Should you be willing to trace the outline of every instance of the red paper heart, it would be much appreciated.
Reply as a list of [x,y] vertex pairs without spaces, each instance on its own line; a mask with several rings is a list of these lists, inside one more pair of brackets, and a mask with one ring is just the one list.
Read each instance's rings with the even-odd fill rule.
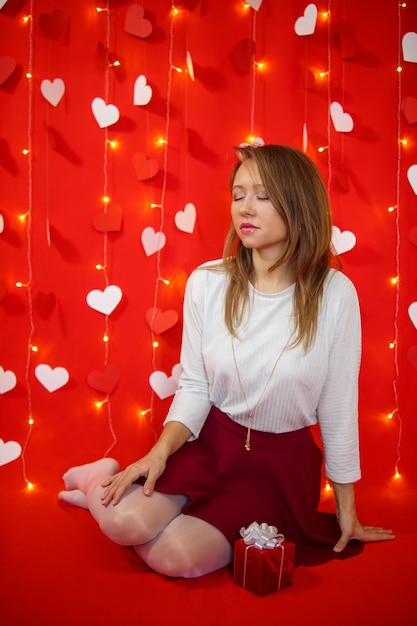
[[56,305],[56,297],[54,293],[46,293],[41,291],[36,295],[35,303],[36,309],[40,316],[45,319],[49,317],[54,309]]
[[413,97],[409,96],[402,100],[401,109],[406,120],[409,125],[413,124],[417,122],[417,99]]
[[234,62],[236,68],[239,73],[244,74],[248,73],[252,66],[253,57],[254,49],[254,43],[252,39],[247,38],[240,41],[232,47],[232,58]]
[[16,66],[16,61],[11,57],[5,56],[0,58],[0,86],[12,75],[15,70]]
[[417,346],[412,346],[408,349],[407,354],[408,358],[410,362],[417,371]]
[[347,171],[342,168],[337,172],[337,180],[339,184],[344,191],[350,191],[350,181],[348,176],[346,172]]
[[2,279],[0,279],[0,302],[4,299],[7,294],[7,287],[5,281]]
[[46,36],[53,39],[57,39],[61,34],[65,26],[66,19],[64,14],[61,10],[57,9],[50,14],[45,13],[40,15],[38,19],[38,23],[40,28]]
[[159,168],[158,164],[156,160],[151,158],[149,159],[142,153],[138,152],[133,155],[133,162],[137,178],[141,181],[149,179],[154,177],[158,172]]
[[335,46],[339,49],[342,59],[351,59],[355,56],[356,52],[356,45],[354,41],[342,33],[337,30],[334,35]]
[[144,10],[142,6],[137,4],[133,4],[127,10],[125,20],[124,31],[137,37],[144,38],[148,37],[152,32],[153,28],[151,22],[144,18]]
[[417,227],[412,227],[409,232],[409,239],[412,244],[416,246],[417,246]]
[[160,334],[169,329],[173,327],[178,321],[179,317],[177,312],[173,310],[168,310],[163,312],[158,308],[154,307],[149,309],[146,313],[146,320],[152,329],[156,334]]
[[95,390],[103,392],[107,394],[111,394],[115,388],[119,381],[121,371],[119,366],[115,365],[108,365],[104,371],[94,371],[89,374],[87,378],[88,384]]
[[93,220],[93,225],[96,230],[100,232],[115,232],[120,231],[122,222],[122,209],[120,205],[116,203],[110,203],[107,207],[106,212],[100,213],[95,216]]

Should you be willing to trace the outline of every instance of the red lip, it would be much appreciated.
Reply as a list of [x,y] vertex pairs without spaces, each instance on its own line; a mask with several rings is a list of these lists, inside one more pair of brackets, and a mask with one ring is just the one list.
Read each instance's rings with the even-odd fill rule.
[[250,223],[242,223],[240,226],[240,228],[241,232],[246,233],[251,233],[258,229],[259,228]]

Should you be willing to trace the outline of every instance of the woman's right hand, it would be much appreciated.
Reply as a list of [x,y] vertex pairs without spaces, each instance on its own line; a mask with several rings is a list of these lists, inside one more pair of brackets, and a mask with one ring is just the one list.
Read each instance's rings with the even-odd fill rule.
[[145,477],[144,490],[145,495],[150,496],[155,488],[155,483],[165,470],[166,462],[163,458],[151,451],[143,458],[129,465],[122,471],[112,476],[109,476],[101,485],[106,488],[101,498],[102,504],[106,506],[111,503],[115,506],[129,487],[137,480],[141,477]]

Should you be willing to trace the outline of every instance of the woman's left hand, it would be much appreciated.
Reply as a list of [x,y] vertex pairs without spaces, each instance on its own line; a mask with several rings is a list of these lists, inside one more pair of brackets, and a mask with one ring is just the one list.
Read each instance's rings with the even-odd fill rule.
[[363,542],[373,542],[393,540],[395,537],[391,530],[373,526],[362,526],[357,517],[355,511],[345,512],[339,510],[338,515],[339,524],[341,531],[341,537],[335,545],[333,549],[336,552],[341,552],[352,538]]

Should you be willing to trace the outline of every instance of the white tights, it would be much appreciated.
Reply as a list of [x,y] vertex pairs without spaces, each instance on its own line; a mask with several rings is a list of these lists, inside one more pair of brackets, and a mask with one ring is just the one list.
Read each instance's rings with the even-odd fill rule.
[[232,559],[232,547],[223,534],[215,527],[199,518],[183,515],[181,512],[188,499],[183,495],[168,495],[154,491],[151,496],[145,496],[141,485],[133,484],[129,487],[117,505],[103,506],[101,499],[104,489],[101,485],[106,478],[119,472],[119,464],[113,459],[106,458],[89,464],[72,468],[62,477],[67,490],[59,493],[59,498],[69,504],[89,510],[104,534],[117,544],[132,546],[144,562],[154,570],[165,575],[175,577],[193,578],[212,572],[229,564]]

